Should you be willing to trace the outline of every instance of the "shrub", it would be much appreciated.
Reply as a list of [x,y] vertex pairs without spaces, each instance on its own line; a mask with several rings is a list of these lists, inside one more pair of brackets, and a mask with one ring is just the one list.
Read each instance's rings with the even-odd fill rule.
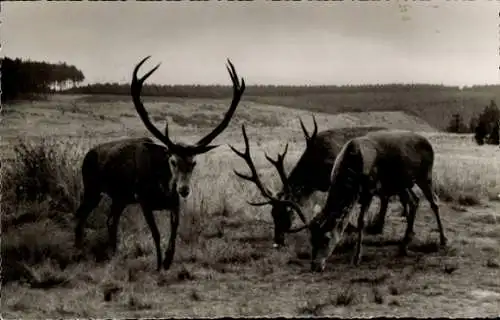
[[38,142],[28,141],[22,141],[14,146],[14,158],[11,162],[2,164],[1,188],[2,196],[2,237],[1,250],[2,258],[15,263],[7,264],[3,271],[3,282],[17,279],[29,269],[29,265],[42,264],[49,260],[63,268],[76,258],[72,245],[72,213],[76,208],[81,190],[79,168],[83,148],[78,144],[67,141],[58,141],[54,139],[43,139]]
[[497,106],[494,100],[491,100],[489,105],[485,107],[483,111],[480,115],[477,121],[478,123],[475,129],[475,140],[478,145],[482,145],[485,143],[498,145],[500,143],[499,134],[500,110]]
[[467,128],[464,123],[463,120],[462,116],[460,114],[456,113],[457,114],[453,114],[450,123],[447,128],[447,131],[451,133],[465,133],[467,132]]
[[71,211],[76,209],[81,189],[80,167],[79,163],[82,156],[82,148],[77,144],[68,141],[60,142],[54,139],[44,139],[39,142],[23,141],[14,147],[14,160],[8,167],[3,169],[2,182],[2,193],[6,197],[3,203],[12,204],[22,202],[40,202],[49,200],[57,209]]

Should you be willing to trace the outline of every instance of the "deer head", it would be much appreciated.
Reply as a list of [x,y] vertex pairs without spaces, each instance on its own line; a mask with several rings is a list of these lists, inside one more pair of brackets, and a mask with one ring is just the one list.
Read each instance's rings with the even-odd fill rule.
[[131,86],[131,94],[135,108],[146,128],[169,149],[169,154],[168,164],[172,175],[172,181],[171,185],[175,187],[179,195],[184,198],[188,196],[190,192],[190,181],[193,170],[196,164],[195,157],[196,155],[205,153],[219,146],[210,144],[228,125],[238,105],[245,88],[245,83],[243,78],[239,81],[236,71],[232,63],[228,60],[228,64],[227,69],[231,78],[233,86],[233,97],[230,106],[223,119],[212,131],[193,145],[189,145],[184,143],[175,143],[169,138],[168,120],[163,133],[152,123],[140,97],[144,81],[161,65],[156,65],[153,69],[148,72],[141,78],[137,78],[137,74],[138,70],[144,62],[151,57],[147,56],[138,63],[134,69]]
[[256,206],[273,205],[273,213],[281,213],[279,214],[273,214],[274,226],[274,237],[275,245],[284,245],[284,234],[291,228],[293,211],[288,211],[289,208],[296,212],[304,223],[307,224],[307,220],[304,215],[299,205],[291,199],[286,198],[289,193],[289,186],[283,163],[289,145],[287,144],[283,153],[278,155],[277,160],[274,160],[266,154],[266,158],[277,170],[283,185],[283,190],[279,192],[272,191],[265,187],[258,175],[257,171],[251,157],[248,138],[244,125],[242,125],[242,131],[245,144],[245,151],[241,152],[237,150],[232,146],[229,147],[240,157],[244,159],[250,169],[251,175],[246,175],[234,170],[235,174],[242,179],[253,182],[257,187],[266,201],[258,203],[248,202],[251,205]]

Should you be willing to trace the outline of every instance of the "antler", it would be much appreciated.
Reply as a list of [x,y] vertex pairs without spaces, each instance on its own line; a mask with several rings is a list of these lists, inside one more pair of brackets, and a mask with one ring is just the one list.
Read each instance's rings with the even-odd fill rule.
[[310,229],[313,224],[324,224],[326,220],[325,215],[321,208],[319,208],[309,223],[305,223],[304,225],[299,227],[291,228],[287,231],[285,232],[290,233],[296,233],[305,229]]
[[140,97],[143,85],[146,79],[155,71],[160,67],[160,63],[148,72],[142,77],[138,79],[137,77],[137,73],[139,69],[143,64],[147,60],[152,56],[147,56],[140,61],[136,66],[133,71],[133,75],[131,85],[131,93],[134,105],[141,119],[146,127],[154,136],[165,144],[170,150],[174,151],[180,149],[176,144],[171,141],[168,135],[168,123],[165,129],[165,134],[161,133],[161,131],[152,123],[146,110],[142,102]]
[[265,152],[265,156],[268,161],[275,167],[279,175],[283,185],[285,193],[289,194],[290,190],[287,175],[284,168],[284,159],[288,150],[288,143],[287,143],[284,150],[282,154],[278,154],[276,161],[271,158]]
[[310,222],[298,227],[292,228],[284,232],[289,233],[296,233],[301,231],[305,229],[310,229],[314,224],[318,224],[321,218],[317,216],[310,221]]
[[[251,158],[249,142],[246,132],[244,124],[242,124],[242,131],[245,144],[245,151],[241,152],[236,149],[230,145],[229,146],[238,156],[244,159],[248,166],[251,172],[251,175],[246,175],[234,170],[235,174],[242,179],[253,182],[258,188],[263,196],[269,200],[264,202],[259,203],[247,202],[251,205],[256,206],[260,206],[270,204],[280,204],[288,206],[294,209],[305,224],[307,224],[307,220],[304,215],[301,209],[295,202],[288,200],[282,200],[277,198],[274,193],[264,186],[260,179],[254,164]],[[279,156],[277,161],[278,164],[281,161]],[[284,157],[286,150],[285,151],[282,157]]]
[[152,123],[140,97],[144,81],[155,71],[159,68],[160,64],[157,65],[140,79],[137,78],[137,73],[142,64],[152,56],[147,56],[138,63],[134,69],[131,87],[131,93],[135,108],[146,127],[152,134],[166,145],[172,152],[193,155],[203,153],[218,146],[209,146],[208,144],[216,138],[228,125],[238,105],[245,88],[245,83],[243,78],[239,81],[235,68],[228,58],[227,69],[230,75],[233,85],[233,99],[229,108],[220,124],[211,132],[203,138],[199,140],[197,144],[194,145],[182,146],[171,141],[168,132],[168,120],[163,133]]
[[312,141],[316,138],[318,129],[316,120],[314,116],[315,115],[312,115],[314,126],[313,132],[310,136],[309,134],[302,120],[302,119],[299,118],[300,124],[304,134],[306,141],[306,145],[310,145]]
[[229,66],[226,66],[232,81],[233,85],[233,98],[229,108],[220,124],[211,132],[203,138],[198,141],[195,147],[202,147],[206,146],[216,138],[228,125],[238,105],[242,95],[245,89],[245,82],[243,78],[241,78],[241,85],[240,83],[235,69],[233,65],[229,59],[227,59]]

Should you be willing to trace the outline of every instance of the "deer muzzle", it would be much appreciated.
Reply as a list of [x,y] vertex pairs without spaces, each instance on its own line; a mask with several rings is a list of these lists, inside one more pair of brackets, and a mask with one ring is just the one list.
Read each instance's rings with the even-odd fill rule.
[[178,191],[180,196],[184,198],[186,198],[188,196],[190,192],[190,188],[187,186],[183,186],[179,187]]

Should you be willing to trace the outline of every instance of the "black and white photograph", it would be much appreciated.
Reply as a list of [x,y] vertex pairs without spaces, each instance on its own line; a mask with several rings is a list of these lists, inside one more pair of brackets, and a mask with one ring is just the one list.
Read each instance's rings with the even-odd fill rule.
[[6,1],[0,2],[1,86],[0,133],[1,250],[1,315],[3,319],[296,317],[368,318],[372,317],[471,318],[500,317],[500,0],[458,1],[360,1],[182,0],[178,1]]

